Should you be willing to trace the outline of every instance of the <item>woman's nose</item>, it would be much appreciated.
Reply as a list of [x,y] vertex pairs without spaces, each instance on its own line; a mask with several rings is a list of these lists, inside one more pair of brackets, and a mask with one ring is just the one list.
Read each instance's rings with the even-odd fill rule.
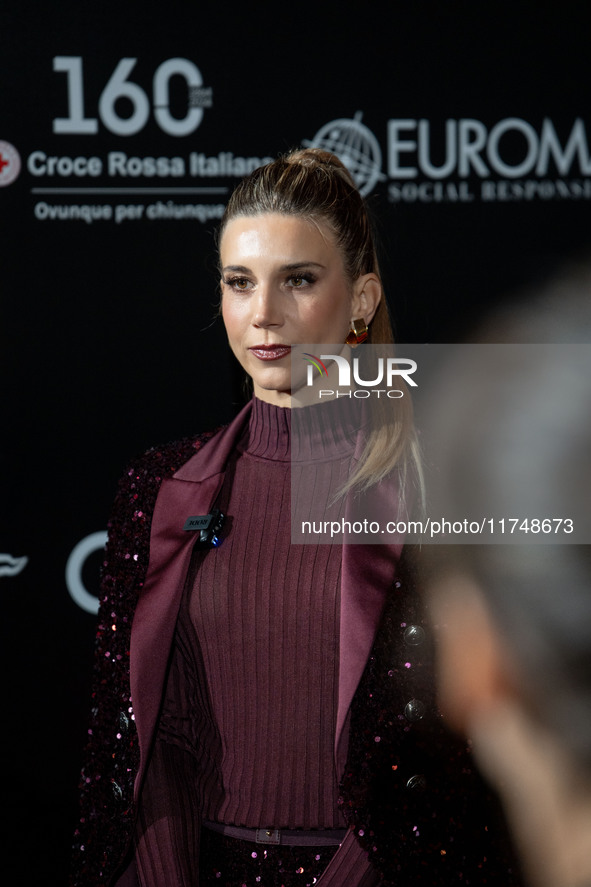
[[264,328],[272,326],[280,326],[283,322],[282,312],[279,294],[273,290],[273,286],[266,284],[259,284],[255,297],[253,308],[254,308],[252,321],[254,326]]

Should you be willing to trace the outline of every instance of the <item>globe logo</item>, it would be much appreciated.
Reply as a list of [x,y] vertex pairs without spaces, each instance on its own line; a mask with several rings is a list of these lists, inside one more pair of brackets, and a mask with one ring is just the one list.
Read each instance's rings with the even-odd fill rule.
[[304,147],[315,147],[332,152],[342,161],[351,174],[362,196],[369,194],[378,181],[383,181],[386,177],[381,172],[382,157],[379,143],[371,131],[361,122],[362,112],[357,112],[353,119],[337,119],[323,126],[312,140],[303,140]]

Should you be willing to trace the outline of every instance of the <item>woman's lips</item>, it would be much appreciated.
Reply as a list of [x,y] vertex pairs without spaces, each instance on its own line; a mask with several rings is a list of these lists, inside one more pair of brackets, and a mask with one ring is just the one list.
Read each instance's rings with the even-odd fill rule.
[[289,356],[291,351],[291,346],[285,345],[257,345],[248,349],[258,358],[264,361],[271,361],[280,359]]

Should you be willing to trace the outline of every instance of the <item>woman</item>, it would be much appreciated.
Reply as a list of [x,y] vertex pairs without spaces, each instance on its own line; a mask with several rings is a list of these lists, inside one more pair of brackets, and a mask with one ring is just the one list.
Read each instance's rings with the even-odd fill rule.
[[[415,599],[403,593],[399,572],[400,545],[290,545],[290,501],[293,477],[306,470],[310,451],[323,464],[332,513],[345,516],[358,490],[393,501],[389,476],[401,477],[418,462],[408,398],[395,414],[378,404],[369,426],[365,412],[336,413],[337,401],[310,408],[307,445],[294,454],[290,441],[291,345],[332,343],[391,342],[392,337],[366,208],[345,167],[330,153],[298,151],[252,173],[237,188],[228,205],[220,231],[222,313],[233,352],[252,380],[254,399],[227,429],[147,453],[123,478],[111,523],[97,649],[96,705],[83,781],[83,812],[77,838],[74,884],[209,885],[370,885],[380,883],[380,871],[417,883],[448,884],[463,877],[468,862],[461,848],[459,817],[447,820],[455,796],[463,807],[473,781],[460,777],[455,791],[440,777],[451,760],[437,720],[428,732],[431,684],[422,656],[424,633]],[[209,514],[225,514],[221,545],[202,528]],[[430,800],[422,795],[429,767],[434,775]],[[479,873],[486,853],[477,841],[474,867]],[[460,775],[463,748],[451,769]],[[438,769],[439,752],[447,764]]]

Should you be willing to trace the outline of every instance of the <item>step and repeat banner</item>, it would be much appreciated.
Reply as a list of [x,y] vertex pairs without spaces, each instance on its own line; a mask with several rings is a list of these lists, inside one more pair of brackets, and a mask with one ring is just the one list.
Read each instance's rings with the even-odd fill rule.
[[4,617],[6,779],[16,868],[12,883],[63,883],[76,809],[76,785],[87,716],[99,569],[108,516],[118,477],[131,457],[148,447],[228,422],[243,402],[242,378],[229,352],[220,319],[215,231],[229,194],[243,175],[292,147],[315,145],[334,151],[346,162],[374,213],[387,292],[400,342],[459,342],[487,312],[589,245],[591,213],[591,73],[587,43],[589,16],[585,4],[535,5],[479,3],[366,4],[345,14],[343,6],[209,5],[186,3],[97,5],[68,2],[19,4],[4,10],[0,39],[0,262],[4,407],[0,471],[2,490],[0,585]]

